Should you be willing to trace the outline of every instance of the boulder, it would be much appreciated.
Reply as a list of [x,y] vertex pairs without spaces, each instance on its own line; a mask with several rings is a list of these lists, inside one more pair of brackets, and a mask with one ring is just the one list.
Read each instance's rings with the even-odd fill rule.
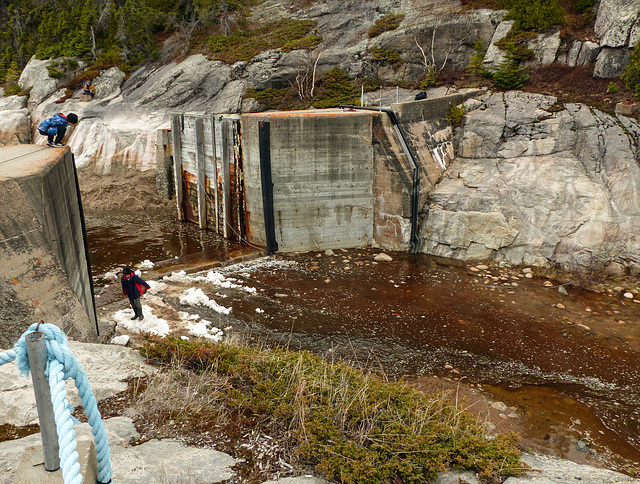
[[595,61],[600,51],[600,46],[594,42],[587,41],[582,44],[576,61],[576,65],[583,65],[591,63]]
[[0,110],[0,146],[15,144],[30,143],[32,138],[31,135],[31,126],[29,110],[26,107],[21,109],[7,110]]
[[541,65],[547,65],[552,63],[556,60],[556,56],[561,43],[560,34],[560,30],[550,35],[544,34],[539,34],[535,40],[530,42],[529,46],[534,52],[534,58],[528,64]]
[[514,23],[512,20],[507,20],[501,22],[496,29],[486,53],[483,62],[483,66],[488,69],[497,70],[505,59],[505,52],[495,45],[495,44],[501,40],[507,35]]
[[593,76],[597,78],[606,78],[604,79],[619,77],[622,73],[624,69],[628,64],[630,60],[630,50],[625,47],[617,48],[603,47],[597,57],[594,69]]
[[640,9],[640,0],[601,0],[598,11],[594,28],[595,34],[600,40],[601,47],[608,47],[612,48],[629,46],[629,39],[630,33],[636,23]]
[[577,65],[577,59],[583,44],[581,41],[576,40],[572,44],[567,56],[567,64],[569,67],[573,67]]
[[29,100],[30,104],[39,104],[58,90],[58,81],[50,77],[47,68],[54,60],[39,60],[34,57],[27,63],[21,74],[18,83],[21,89],[26,90],[30,89]]

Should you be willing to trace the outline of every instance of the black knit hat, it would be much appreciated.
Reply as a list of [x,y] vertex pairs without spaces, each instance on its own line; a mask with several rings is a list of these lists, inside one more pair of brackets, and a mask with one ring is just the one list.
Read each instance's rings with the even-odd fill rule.
[[129,267],[125,267],[123,270],[123,274],[127,275],[132,273],[132,271]]
[[77,124],[78,120],[78,116],[74,113],[69,113],[67,116],[67,121],[72,124]]

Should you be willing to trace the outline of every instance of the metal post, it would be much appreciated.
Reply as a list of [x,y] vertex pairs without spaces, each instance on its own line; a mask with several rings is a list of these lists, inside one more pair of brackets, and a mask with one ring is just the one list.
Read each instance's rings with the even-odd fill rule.
[[45,371],[47,362],[47,352],[44,334],[38,331],[34,331],[25,336],[30,369],[34,387],[42,440],[44,455],[44,465],[46,470],[52,472],[60,468],[59,449],[58,438],[53,409],[49,384],[45,375]]

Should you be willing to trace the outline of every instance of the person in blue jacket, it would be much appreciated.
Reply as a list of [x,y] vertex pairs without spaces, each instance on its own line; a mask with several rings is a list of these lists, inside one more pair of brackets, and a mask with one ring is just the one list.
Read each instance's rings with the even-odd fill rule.
[[125,296],[128,296],[131,306],[134,311],[134,315],[131,320],[139,319],[141,322],[144,318],[140,298],[150,287],[145,281],[134,273],[128,266],[123,269],[123,274],[121,280],[123,292]]
[[67,128],[69,124],[74,125],[78,123],[78,116],[74,113],[69,113],[66,117],[63,113],[58,113],[53,116],[41,122],[38,126],[39,133],[48,137],[47,145],[51,147],[57,147],[64,146],[62,143]]

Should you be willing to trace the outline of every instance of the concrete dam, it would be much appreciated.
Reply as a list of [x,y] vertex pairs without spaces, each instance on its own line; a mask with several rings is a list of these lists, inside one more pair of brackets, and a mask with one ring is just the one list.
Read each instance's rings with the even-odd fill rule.
[[0,203],[4,209],[0,213],[0,251],[2,259],[0,272],[0,347],[9,348],[31,324],[40,320],[57,325],[69,336],[82,341],[97,341],[98,331],[90,264],[81,201],[73,155],[68,147],[54,149],[41,146],[24,144],[0,148]]
[[347,107],[336,109],[254,113],[239,115],[188,113],[173,113],[171,131],[161,131],[158,136],[158,188],[167,197],[175,195],[178,218],[191,221],[231,239],[247,241],[270,251],[298,251],[377,246],[391,250],[418,250],[417,231],[419,212],[432,188],[438,182],[453,158],[452,129],[446,118],[450,108],[477,94],[477,89],[462,93],[391,105],[390,109]]

